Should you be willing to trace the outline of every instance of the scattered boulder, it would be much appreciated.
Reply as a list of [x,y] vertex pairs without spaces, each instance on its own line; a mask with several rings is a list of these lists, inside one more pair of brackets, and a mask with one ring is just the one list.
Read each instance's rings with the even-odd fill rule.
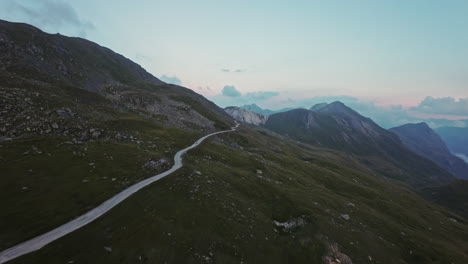
[[150,160],[143,165],[143,168],[148,169],[152,169],[152,170],[161,168],[162,167],[167,164],[168,164],[168,162],[165,158],[161,158],[158,160]]
[[102,133],[99,131],[94,131],[94,133],[93,131],[91,135],[92,137],[93,138],[99,138],[100,137]]
[[338,244],[334,243],[333,243],[328,246],[328,250],[327,255],[325,255],[322,259],[323,263],[326,264],[352,264],[352,261],[350,257],[340,251]]
[[112,251],[112,248],[110,247],[104,247],[104,250],[109,253],[113,252]]
[[349,219],[350,221],[350,216],[347,214],[341,214],[340,217],[343,218],[343,219],[348,221]]
[[64,108],[66,109],[62,109],[56,110],[56,113],[60,116],[66,118],[71,118],[75,116],[75,113],[70,110],[69,108]]
[[290,219],[284,222],[274,221],[272,222],[278,227],[282,227],[285,232],[290,232],[296,229],[297,228],[303,227],[306,223],[306,222],[303,218],[299,217],[300,218],[296,218]]

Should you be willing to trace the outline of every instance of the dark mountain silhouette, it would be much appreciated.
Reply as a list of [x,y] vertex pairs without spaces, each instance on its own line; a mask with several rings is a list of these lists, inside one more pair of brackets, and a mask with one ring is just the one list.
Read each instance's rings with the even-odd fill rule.
[[420,123],[416,124],[406,124],[389,130],[398,135],[405,145],[418,154],[431,160],[441,167],[454,175],[455,177],[463,179],[468,179],[468,164],[458,157],[451,153],[439,135],[425,123]]

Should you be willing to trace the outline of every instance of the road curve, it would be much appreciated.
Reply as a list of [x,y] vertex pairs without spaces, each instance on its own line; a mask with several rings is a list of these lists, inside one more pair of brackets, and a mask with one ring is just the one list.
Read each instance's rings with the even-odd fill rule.
[[188,151],[196,147],[200,144],[207,138],[211,136],[236,130],[239,125],[239,124],[229,130],[221,131],[209,134],[199,139],[192,145],[177,152],[174,157],[174,165],[168,170],[164,172],[146,179],[135,184],[120,192],[97,207],[69,222],[46,233],[36,237],[10,248],[0,252],[0,264],[37,250],[54,241],[88,224],[104,214],[130,196],[146,186],[167,176],[182,167],[182,156]]

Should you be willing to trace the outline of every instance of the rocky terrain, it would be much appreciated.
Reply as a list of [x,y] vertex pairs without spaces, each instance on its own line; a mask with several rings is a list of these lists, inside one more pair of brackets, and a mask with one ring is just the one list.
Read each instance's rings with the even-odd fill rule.
[[276,113],[288,111],[294,109],[292,108],[283,108],[279,110],[275,110],[263,109],[258,106],[259,105],[253,104],[245,104],[247,105],[240,106],[240,108],[248,110],[265,116],[270,115]]
[[236,107],[228,107],[224,109],[230,116],[239,121],[242,122],[259,126],[265,124],[268,119],[268,116],[259,114],[255,112],[247,110],[242,108]]
[[463,179],[468,179],[468,164],[458,157],[452,154],[439,135],[425,123],[420,123],[416,124],[408,124],[390,129],[390,131],[398,135],[404,144],[416,153],[431,160],[441,167],[454,175],[455,177]]
[[[215,105],[201,96],[186,88],[165,84],[128,59],[92,42],[83,39],[66,37],[58,34],[54,35],[45,33],[34,27],[24,24],[6,22],[0,20],[0,76],[3,81],[1,85],[3,89],[15,89],[15,93],[22,93],[27,94],[30,108],[24,109],[26,105],[22,104],[22,108],[16,115],[16,121],[28,118],[28,112],[34,112],[38,115],[53,112],[60,110],[52,107],[33,105],[35,101],[43,103],[44,96],[50,101],[66,101],[71,94],[75,96],[79,93],[71,91],[76,88],[98,94],[107,99],[105,103],[116,109],[127,111],[136,111],[157,122],[169,126],[203,132],[212,132],[219,128],[226,128],[232,125],[224,112]],[[15,129],[13,120],[5,120],[6,125],[2,128],[1,133],[5,136],[23,132],[27,127]],[[48,131],[47,126],[51,127],[51,123],[41,123],[46,117],[35,120],[41,128],[30,127],[31,131],[38,133]],[[11,100],[5,99],[4,112],[14,106]],[[81,96],[92,96],[88,93],[79,92]],[[60,90],[66,90],[64,95]],[[43,92],[51,92],[55,95],[49,94]]]

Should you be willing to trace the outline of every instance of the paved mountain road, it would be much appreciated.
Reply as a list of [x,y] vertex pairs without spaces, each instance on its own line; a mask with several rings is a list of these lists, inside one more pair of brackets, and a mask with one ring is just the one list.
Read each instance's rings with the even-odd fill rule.
[[174,164],[169,170],[139,182],[129,187],[106,201],[97,207],[73,220],[42,235],[36,237],[10,248],[0,252],[0,264],[37,250],[50,243],[86,225],[95,220],[126,199],[130,196],[146,186],[167,176],[182,167],[182,156],[188,151],[196,147],[200,144],[207,138],[211,136],[223,133],[235,131],[239,125],[239,124],[229,130],[216,132],[205,136],[197,140],[195,143],[188,147],[177,152],[174,157]]

